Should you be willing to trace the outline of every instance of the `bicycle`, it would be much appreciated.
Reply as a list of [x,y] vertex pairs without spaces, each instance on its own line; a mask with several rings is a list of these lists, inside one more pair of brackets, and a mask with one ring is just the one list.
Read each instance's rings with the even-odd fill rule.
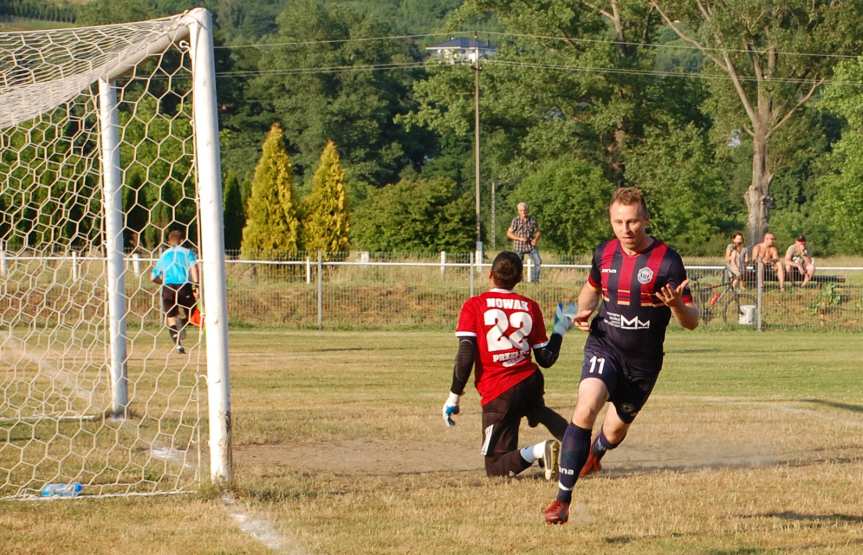
[[700,313],[700,317],[705,324],[716,316],[721,315],[723,324],[738,322],[740,317],[743,313],[741,306],[750,305],[756,305],[756,295],[733,287],[727,272],[723,272],[721,282],[715,285],[702,285],[700,276],[692,276],[690,280]]

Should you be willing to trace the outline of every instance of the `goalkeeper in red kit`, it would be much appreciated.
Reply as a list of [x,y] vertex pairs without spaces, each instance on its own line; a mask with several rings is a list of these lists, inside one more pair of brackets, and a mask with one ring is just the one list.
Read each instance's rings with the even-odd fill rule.
[[[454,426],[453,416],[459,412],[459,401],[472,371],[475,367],[475,384],[481,398],[483,439],[481,451],[485,458],[485,468],[488,476],[515,476],[539,460],[545,470],[545,478],[551,480],[557,476],[559,447],[569,422],[559,414],[544,405],[544,377],[530,356],[532,351],[541,367],[547,368],[554,364],[558,357],[563,337],[571,325],[576,305],[558,306],[551,340],[547,337],[542,313],[538,304],[533,300],[512,291],[521,280],[523,269],[520,256],[512,252],[502,252],[494,259],[490,275],[490,290],[467,300],[460,311],[456,333],[459,341],[449,396],[442,409],[443,419],[448,426]],[[555,438],[518,449],[518,435],[521,419],[526,417],[531,428],[542,423]]]

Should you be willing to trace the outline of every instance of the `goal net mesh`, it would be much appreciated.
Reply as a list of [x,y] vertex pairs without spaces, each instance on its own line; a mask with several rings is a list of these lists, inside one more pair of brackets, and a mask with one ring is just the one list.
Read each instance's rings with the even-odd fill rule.
[[[201,333],[191,326],[185,330],[185,355],[176,352],[163,319],[160,289],[150,281],[150,272],[172,229],[185,232],[185,246],[198,253],[199,233],[192,114],[192,75],[186,19],[180,16],[138,23],[74,29],[0,34],[0,499],[36,496],[47,483],[81,482],[84,495],[167,493],[194,489],[202,472],[199,394],[205,383]],[[125,343],[128,408],[117,415],[112,404],[111,342],[108,301],[108,268],[100,103],[100,77],[116,93],[122,202],[126,338],[112,338]]]

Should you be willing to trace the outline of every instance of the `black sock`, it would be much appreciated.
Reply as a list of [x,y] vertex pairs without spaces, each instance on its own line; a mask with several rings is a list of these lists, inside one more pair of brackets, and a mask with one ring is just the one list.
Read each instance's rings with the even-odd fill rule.
[[592,451],[598,460],[601,460],[607,451],[613,449],[619,445],[619,443],[612,444],[606,437],[602,431],[601,431],[592,444]]
[[568,503],[572,501],[572,490],[578,478],[578,475],[587,459],[590,449],[591,430],[582,428],[571,423],[567,427],[562,443],[559,464],[559,491],[556,499]]

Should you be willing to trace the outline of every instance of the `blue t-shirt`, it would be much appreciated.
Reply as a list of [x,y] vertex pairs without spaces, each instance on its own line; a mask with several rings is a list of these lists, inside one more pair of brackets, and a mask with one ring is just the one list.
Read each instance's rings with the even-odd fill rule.
[[164,251],[151,272],[151,277],[154,278],[161,276],[164,284],[169,285],[182,285],[189,282],[189,269],[197,260],[194,252],[186,248],[179,246],[174,246]]

